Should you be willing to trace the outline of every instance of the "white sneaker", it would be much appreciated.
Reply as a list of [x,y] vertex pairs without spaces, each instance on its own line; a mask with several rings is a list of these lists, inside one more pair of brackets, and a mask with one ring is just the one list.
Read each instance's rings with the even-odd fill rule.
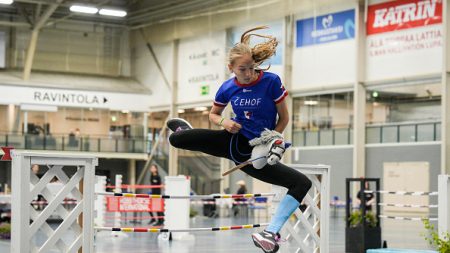
[[181,118],[174,118],[167,121],[167,127],[174,132],[193,129],[192,125],[187,121]]
[[252,234],[252,238],[255,245],[256,246],[260,248],[266,253],[274,253],[278,251],[279,250],[279,246],[277,242],[279,240],[278,235],[264,230],[263,232],[257,233]]

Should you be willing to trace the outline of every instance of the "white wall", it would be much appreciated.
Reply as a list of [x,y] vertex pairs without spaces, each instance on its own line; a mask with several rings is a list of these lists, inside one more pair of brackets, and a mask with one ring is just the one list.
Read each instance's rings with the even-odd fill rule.
[[[132,75],[142,84],[151,90],[150,98],[151,97],[149,102],[151,106],[150,110],[158,110],[158,108],[167,108],[170,106],[171,98],[171,87],[166,84],[163,78],[162,72],[158,69],[154,59],[146,45],[146,43],[139,34],[134,34],[133,41],[132,56]],[[171,43],[155,44],[151,45],[166,77],[170,85],[172,85],[173,75],[173,53],[174,43],[170,42]]]
[[[218,31],[199,35],[192,38],[180,40],[178,54],[178,104],[185,104],[203,102],[207,102],[212,104],[215,94],[220,86],[226,79],[225,75],[226,65],[226,31]],[[206,87],[208,90],[207,94],[202,93],[202,87]]]
[[[293,52],[293,75],[292,79],[293,83],[292,88],[293,91],[309,90],[319,90],[338,85],[353,83],[355,79],[356,61],[355,49],[356,45],[354,37],[321,44],[315,44],[299,46],[295,45]],[[297,26],[298,21],[318,17],[324,15],[324,17],[317,18],[316,23],[317,31],[326,30],[327,24],[333,26],[333,17],[338,17],[334,14],[351,10],[356,7],[350,1],[346,4],[340,5],[319,7],[316,12],[311,13],[301,13],[295,16]],[[295,41],[301,37],[298,36],[308,36],[310,33],[300,34],[296,31],[292,31],[296,34]],[[340,26],[345,24],[341,21]],[[353,35],[354,33],[354,22],[353,24]]]

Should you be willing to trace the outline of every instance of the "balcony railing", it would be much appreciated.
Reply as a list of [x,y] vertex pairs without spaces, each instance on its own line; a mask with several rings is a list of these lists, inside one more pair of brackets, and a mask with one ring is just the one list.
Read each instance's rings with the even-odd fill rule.
[[[416,142],[439,141],[441,140],[441,121],[429,121],[425,122],[414,122],[392,123],[366,125],[366,144],[383,143],[397,143]],[[318,146],[341,145],[349,145],[353,144],[353,128],[334,128],[332,129],[310,130],[294,130],[293,135],[293,142],[294,146]]]
[[84,137],[66,136],[38,135],[6,133],[0,133],[0,146],[12,146],[18,149],[47,150],[76,151],[99,152],[139,153],[149,153],[151,149],[151,141],[143,138],[131,138],[109,137],[96,137],[82,136]]

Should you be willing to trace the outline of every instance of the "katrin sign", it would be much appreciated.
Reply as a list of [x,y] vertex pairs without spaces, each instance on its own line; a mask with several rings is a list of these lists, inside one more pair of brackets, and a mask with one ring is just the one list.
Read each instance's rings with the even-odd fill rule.
[[398,1],[392,1],[384,3],[372,5],[368,7],[368,11],[367,34],[369,35],[413,28],[442,23],[442,0],[400,0]]
[[330,42],[354,38],[355,34],[355,10],[349,10],[315,17],[296,21],[297,33],[296,46],[300,47],[318,44],[328,43]]

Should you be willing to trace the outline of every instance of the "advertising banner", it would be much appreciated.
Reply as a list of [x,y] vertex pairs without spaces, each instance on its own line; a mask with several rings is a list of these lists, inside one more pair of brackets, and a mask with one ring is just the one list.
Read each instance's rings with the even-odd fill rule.
[[367,34],[370,35],[413,28],[442,23],[442,0],[400,0],[398,1],[391,1],[384,3],[368,6]]
[[398,0],[368,6],[367,39],[367,80],[373,80],[399,78],[410,76],[426,75],[440,72],[442,64],[442,0]]
[[107,211],[110,212],[164,212],[164,199],[139,198],[121,197],[111,197],[106,197],[107,203]]
[[293,70],[292,87],[293,91],[309,90],[313,89],[338,86],[343,84],[347,85],[354,82],[356,76],[355,71],[356,56],[355,23],[356,10],[354,4],[350,3],[345,6],[336,6],[326,13],[321,13],[316,16],[312,17],[302,15],[297,18],[296,25],[296,47],[293,51]]
[[327,14],[320,16],[299,20],[296,22],[297,34],[296,47],[301,47],[332,42],[342,40],[354,38],[355,34],[355,9],[345,11]]

